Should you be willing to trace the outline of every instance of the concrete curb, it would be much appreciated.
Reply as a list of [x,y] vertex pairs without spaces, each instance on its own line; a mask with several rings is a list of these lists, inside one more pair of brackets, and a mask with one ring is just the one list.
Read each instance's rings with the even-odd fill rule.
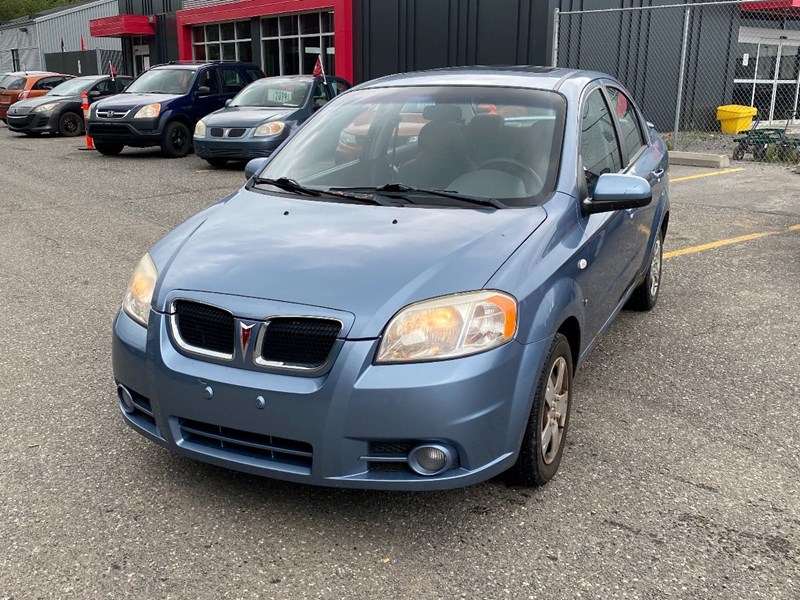
[[701,167],[720,168],[726,168],[730,166],[730,159],[727,155],[711,154],[695,152],[669,151],[669,161],[671,165],[677,165]]

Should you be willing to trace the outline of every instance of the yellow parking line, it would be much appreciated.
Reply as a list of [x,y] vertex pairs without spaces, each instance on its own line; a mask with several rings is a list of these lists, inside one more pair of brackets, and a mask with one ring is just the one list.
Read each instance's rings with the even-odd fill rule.
[[675,178],[670,179],[671,184],[672,183],[695,179],[707,177],[727,174],[742,171],[745,169],[743,168],[732,168],[718,171],[704,173],[686,176]]
[[754,240],[791,231],[800,231],[800,224],[788,227],[785,231],[776,231],[756,233],[720,240],[708,243],[663,253],[663,258],[666,259],[684,255],[713,249],[742,242]]

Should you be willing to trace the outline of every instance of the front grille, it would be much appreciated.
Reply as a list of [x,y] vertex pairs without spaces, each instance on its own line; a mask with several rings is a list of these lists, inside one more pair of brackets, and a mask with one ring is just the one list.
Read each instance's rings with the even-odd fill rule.
[[185,441],[196,445],[223,451],[241,456],[300,467],[310,470],[312,465],[313,453],[312,446],[304,442],[214,425],[187,419],[179,419],[180,432]]
[[341,329],[341,322],[329,319],[297,318],[274,318],[268,322],[261,346],[261,359],[268,363],[310,369],[318,368],[326,362],[332,350]]
[[246,130],[247,129],[241,128],[234,128],[229,131],[228,136],[230,138],[236,138],[241,137],[245,134]]
[[210,135],[213,137],[224,137],[224,129],[216,127],[210,129]]
[[233,356],[234,348],[234,319],[232,314],[224,310],[205,304],[180,300],[175,303],[175,316],[178,334],[183,342],[194,348]]

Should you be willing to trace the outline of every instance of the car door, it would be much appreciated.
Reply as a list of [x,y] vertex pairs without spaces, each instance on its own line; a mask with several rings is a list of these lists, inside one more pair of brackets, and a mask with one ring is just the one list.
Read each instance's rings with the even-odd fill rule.
[[628,277],[632,279],[638,275],[644,263],[649,248],[658,197],[666,187],[666,173],[661,164],[663,157],[650,143],[641,115],[628,94],[620,87],[609,83],[605,88],[617,125],[619,137],[622,141],[622,146],[625,163],[624,172],[644,178],[650,185],[654,200],[647,206],[624,211],[632,222],[633,227],[629,227],[631,234],[625,239],[629,245],[624,252],[631,262],[628,268]]
[[[192,101],[190,113],[190,118],[195,122],[210,113],[223,107],[225,99],[234,97],[232,95],[223,93],[220,80],[216,68],[206,68],[198,74],[192,90]],[[201,88],[207,88],[202,91]]]
[[[624,253],[629,243],[626,238],[629,233],[629,218],[625,210],[588,214],[580,212],[579,220],[584,233],[581,245],[580,258],[586,262],[577,279],[583,293],[585,305],[585,324],[589,340],[601,332],[616,308],[628,285],[625,276],[630,259]],[[622,152],[619,142],[616,125],[608,106],[605,94],[601,86],[596,85],[584,94],[580,108],[581,120],[581,138],[579,150],[583,171],[577,175],[585,179],[585,186],[579,181],[579,188],[583,187],[591,198],[597,178],[602,174],[622,172],[623,167]]]
[[89,103],[102,99],[114,94],[116,88],[115,83],[110,79],[104,79],[95,84],[88,92],[88,97]]

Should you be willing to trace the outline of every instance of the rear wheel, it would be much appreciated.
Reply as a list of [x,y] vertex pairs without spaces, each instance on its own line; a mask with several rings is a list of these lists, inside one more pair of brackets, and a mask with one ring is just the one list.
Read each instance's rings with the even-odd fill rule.
[[732,158],[735,160],[743,160],[745,153],[745,145],[740,142],[734,150]]
[[187,155],[190,149],[190,136],[188,128],[182,123],[178,122],[171,122],[166,128],[161,146],[161,150],[164,155],[170,158],[180,158]]
[[661,272],[663,257],[663,248],[662,233],[659,228],[653,246],[648,270],[643,282],[635,289],[625,307],[632,310],[646,311],[650,310],[656,305],[661,285]]
[[94,146],[101,154],[109,156],[114,156],[120,154],[124,146],[119,144],[110,144],[108,143],[95,141]]
[[563,453],[568,428],[572,397],[572,383],[573,371],[572,356],[569,343],[564,335],[557,333],[552,341],[534,396],[531,412],[522,443],[517,461],[506,474],[506,480],[509,484],[529,487],[544,485],[557,473]]
[[215,168],[222,168],[227,164],[228,160],[223,158],[209,158],[205,160],[211,166]]
[[83,134],[84,128],[83,119],[77,114],[73,112],[65,112],[59,120],[59,133],[65,137],[74,137]]

